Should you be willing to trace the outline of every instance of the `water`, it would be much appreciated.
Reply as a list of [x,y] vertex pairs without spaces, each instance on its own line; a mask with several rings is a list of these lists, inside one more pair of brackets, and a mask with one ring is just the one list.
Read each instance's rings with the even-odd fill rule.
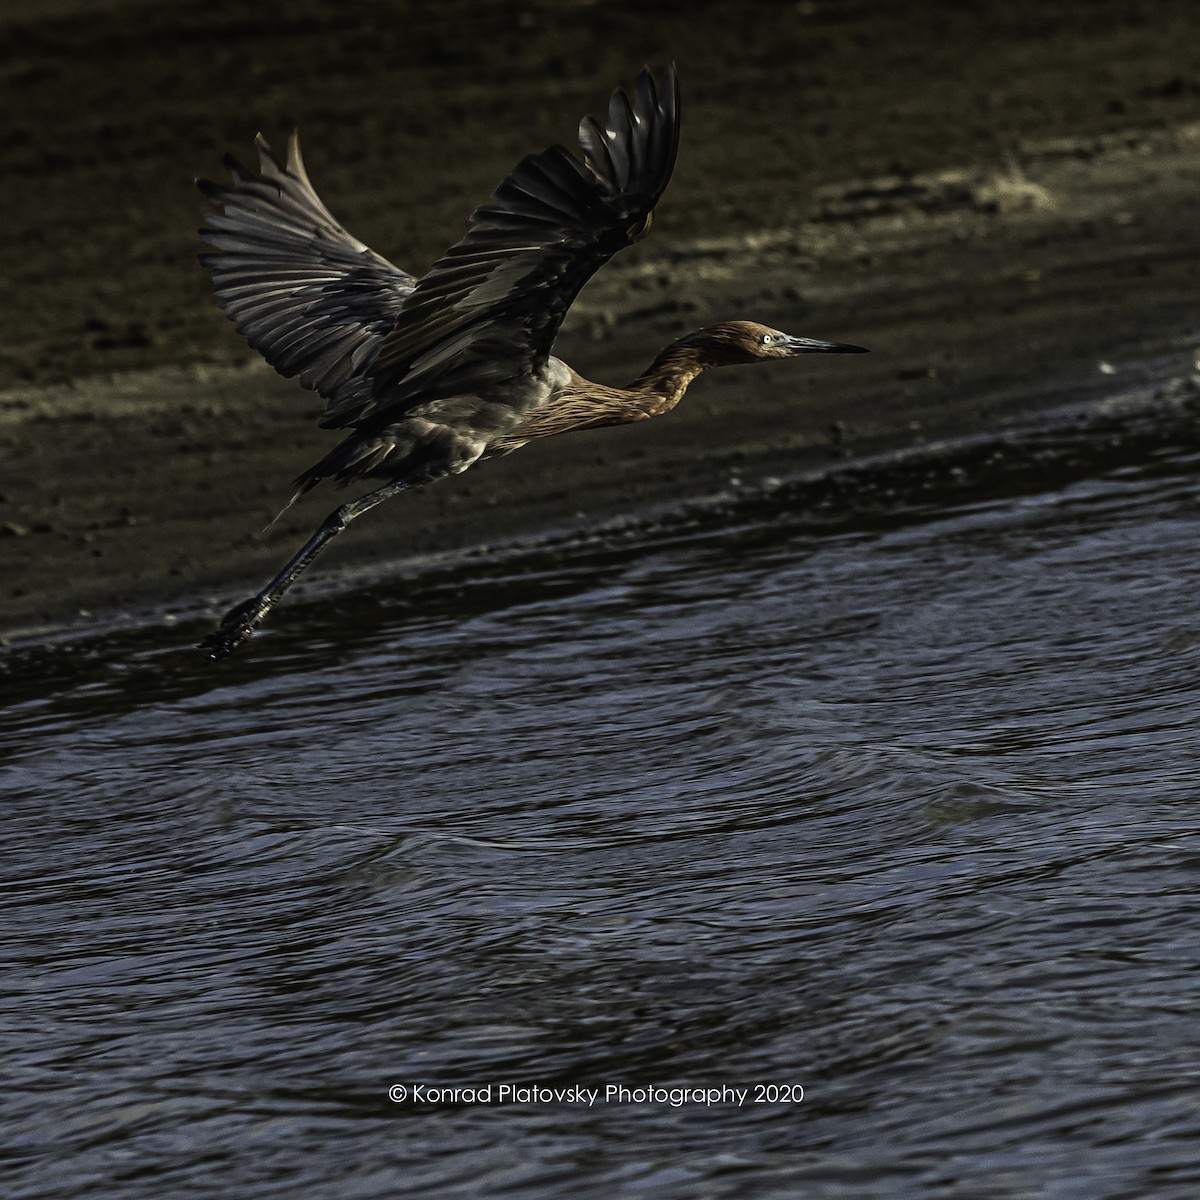
[[[186,647],[200,629],[142,630],[11,653],[2,752],[5,965],[0,990],[8,1196],[677,1196],[1190,1197],[1200,1194],[1198,794],[1200,439],[1187,413],[968,451],[942,465],[862,474],[498,562],[469,563],[318,602],[286,604],[241,660],[215,670]],[[513,1098],[502,1086],[599,1089],[595,1103]],[[730,1089],[713,1103],[632,1088]]]

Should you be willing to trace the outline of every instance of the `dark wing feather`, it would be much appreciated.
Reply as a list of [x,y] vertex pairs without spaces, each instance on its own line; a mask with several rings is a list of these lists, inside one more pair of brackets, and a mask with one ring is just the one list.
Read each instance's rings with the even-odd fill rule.
[[673,173],[679,137],[679,101],[676,71],[669,67],[657,88],[647,68],[639,74],[632,103],[621,91],[614,93],[605,127],[586,117],[578,130],[583,161],[559,145],[524,159],[472,217],[469,232],[436,263],[404,301],[394,329],[388,333],[369,368],[375,395],[331,400],[321,424],[336,428],[401,413],[423,402],[472,391],[483,385],[516,382],[545,365],[565,313],[588,278],[618,251],[646,234],[653,209]]
[[372,392],[366,368],[417,281],[349,234],[328,211],[311,185],[303,164],[296,132],[290,135],[285,166],[277,162],[261,133],[258,137],[259,173],[253,173],[228,155],[224,162],[234,181],[229,188],[199,179],[198,188],[224,209],[209,215],[199,235],[214,250],[199,257],[213,275],[215,298],[239,330],[278,372],[323,395],[331,405],[369,402]]

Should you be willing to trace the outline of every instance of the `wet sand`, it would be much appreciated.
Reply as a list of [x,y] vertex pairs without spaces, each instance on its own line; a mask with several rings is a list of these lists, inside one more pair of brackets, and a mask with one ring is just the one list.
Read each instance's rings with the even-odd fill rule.
[[879,450],[1029,422],[1070,401],[1101,400],[1149,372],[1165,390],[1187,391],[1200,341],[1200,80],[1194,3],[953,5],[824,3],[777,5],[473,4],[344,6],[323,0],[284,3],[76,4],[61,0],[30,21],[15,3],[0,3],[0,164],[6,216],[0,227],[8,303],[0,354],[0,632],[26,634],[72,622],[228,601],[272,572],[341,496],[321,488],[264,533],[295,477],[335,436],[315,428],[320,401],[263,367],[216,308],[194,256],[203,203],[192,176],[219,177],[225,149],[249,160],[256,129],[279,143],[298,124],[315,186],[346,227],[406,268],[420,271],[461,234],[467,215],[523,153],[562,140],[643,62],[678,62],[685,103],[681,159],[650,238],[612,262],[584,292],[565,326],[559,351],[586,375],[623,383],[667,340],[711,320],[747,316],[794,332],[869,345],[872,356],[813,359],[706,375],[674,414],[643,426],[564,437],[393,502],[355,525],[322,560],[323,573],[576,527]]

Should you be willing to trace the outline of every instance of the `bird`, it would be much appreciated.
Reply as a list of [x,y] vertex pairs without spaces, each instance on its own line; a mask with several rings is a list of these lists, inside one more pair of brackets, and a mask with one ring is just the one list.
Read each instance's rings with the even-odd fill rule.
[[603,121],[585,115],[578,129],[579,154],[558,144],[523,158],[470,218],[467,233],[419,277],[399,268],[348,232],[323,204],[306,173],[297,130],[291,133],[282,162],[259,133],[257,172],[225,154],[230,185],[197,179],[198,189],[214,204],[199,231],[216,301],[244,337],[280,374],[319,394],[326,402],[319,426],[348,432],[322,459],[299,475],[289,504],[324,480],[384,482],[331,512],[308,541],[262,590],[229,611],[199,646],[219,660],[243,644],[318,553],[356,518],[403,491],[465,471],[477,462],[562,433],[642,421],[672,411],[696,376],[711,368],[783,359],[809,353],[864,353],[863,347],[790,335],[746,319],[712,324],[669,343],[627,387],[590,382],[552,352],[562,320],[584,283],[617,252],[645,238],[676,163],[680,132],[680,88],[673,63],[656,79],[648,66],[639,71],[631,92],[615,90]]

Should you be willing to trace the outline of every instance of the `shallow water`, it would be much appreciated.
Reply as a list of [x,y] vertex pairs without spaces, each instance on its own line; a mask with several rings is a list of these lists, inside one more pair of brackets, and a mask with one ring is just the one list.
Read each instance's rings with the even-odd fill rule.
[[[0,989],[10,1196],[585,1196],[1196,1196],[1200,1187],[1197,678],[1200,509],[1196,420],[1178,415],[970,451],[941,464],[793,487],[605,537],[419,575],[334,598],[285,605],[239,660],[215,669],[187,647],[199,628],[136,631],[9,654],[2,762],[6,968]],[[595,1102],[514,1097],[503,1086],[599,1090]],[[644,1088],[730,1089],[710,1103],[669,1091],[639,1101]]]

